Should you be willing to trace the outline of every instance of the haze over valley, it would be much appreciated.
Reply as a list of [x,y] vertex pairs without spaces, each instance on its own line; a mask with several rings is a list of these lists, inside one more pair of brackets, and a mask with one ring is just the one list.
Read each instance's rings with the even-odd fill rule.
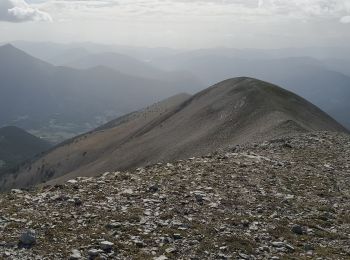
[[179,259],[330,259],[341,260],[350,258],[350,46],[350,0],[292,0],[165,1],[113,0],[90,1],[70,0],[0,0],[0,259],[147,259],[156,260]]

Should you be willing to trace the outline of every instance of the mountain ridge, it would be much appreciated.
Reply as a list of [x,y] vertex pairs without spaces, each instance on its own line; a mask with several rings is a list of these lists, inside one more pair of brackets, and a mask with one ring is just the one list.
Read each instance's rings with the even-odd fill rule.
[[[44,172],[53,172],[50,183],[55,183],[79,176],[89,176],[111,170],[123,170],[143,166],[150,164],[175,160],[193,156],[199,156],[221,148],[228,145],[234,145],[263,140],[295,133],[315,131],[332,131],[347,132],[347,130],[328,115],[304,99],[288,91],[266,82],[246,77],[241,77],[221,82],[188,98],[181,100],[170,109],[149,114],[140,112],[138,117],[109,128],[91,132],[73,139],[69,143],[58,147],[29,165],[22,168],[19,173],[21,177],[12,184],[16,185],[29,185],[48,180]],[[64,164],[60,163],[64,157]],[[11,179],[7,181],[11,186]]]
[[[350,77],[342,73],[332,69],[332,64],[318,60],[303,57],[271,58],[267,56],[263,59],[254,58],[250,58],[243,55],[239,56],[231,56],[223,52],[213,50],[209,52],[203,51],[191,53],[185,53],[181,55],[176,55],[162,61],[154,62],[155,66],[161,66],[171,70],[181,68],[190,72],[201,80],[207,84],[212,84],[226,78],[234,77],[243,75],[261,79],[281,86],[305,98],[325,111],[344,125],[350,129],[350,117],[348,112],[350,108],[347,101],[350,97]],[[341,71],[346,70],[345,66]]]

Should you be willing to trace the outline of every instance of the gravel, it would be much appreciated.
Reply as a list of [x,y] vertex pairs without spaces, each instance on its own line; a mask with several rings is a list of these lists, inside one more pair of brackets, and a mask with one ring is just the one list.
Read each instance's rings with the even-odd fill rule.
[[[0,258],[11,259],[118,259],[350,259],[350,139],[349,135],[320,132],[279,138],[263,142],[226,149],[204,156],[122,172],[110,172],[98,177],[80,177],[61,185],[40,187],[32,190],[18,190],[0,195]],[[22,248],[21,243],[31,247]]]

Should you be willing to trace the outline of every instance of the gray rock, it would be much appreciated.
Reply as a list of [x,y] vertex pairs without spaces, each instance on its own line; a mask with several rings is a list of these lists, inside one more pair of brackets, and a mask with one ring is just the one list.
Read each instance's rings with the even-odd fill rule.
[[157,185],[153,185],[149,187],[149,191],[153,193],[155,193],[159,190],[159,186]]
[[199,204],[203,204],[204,200],[202,195],[198,194],[195,194],[195,198],[196,200]]
[[273,245],[271,246],[278,247],[285,247],[285,243],[283,242],[282,242],[276,241],[278,242],[274,242],[270,243]]
[[155,260],[164,260],[168,259],[165,255],[161,255],[161,256],[153,258]]
[[286,248],[291,251],[294,251],[295,249],[292,245],[288,244],[285,244],[285,248]]
[[119,222],[114,222],[106,224],[106,228],[109,229],[116,229],[121,227],[123,225]]
[[177,251],[176,248],[172,247],[170,247],[166,249],[165,252],[168,253],[175,253]]
[[113,248],[114,244],[112,242],[106,241],[102,241],[100,244],[101,249],[105,251],[109,251]]
[[74,249],[73,251],[72,249],[72,253],[69,258],[71,260],[77,260],[82,258],[82,256],[79,250]]
[[20,243],[25,246],[31,246],[35,244],[36,244],[36,234],[35,230],[34,230],[28,229],[30,230],[26,230],[21,234],[20,239]]
[[88,251],[88,256],[89,254],[90,258],[94,258],[98,256],[99,256],[99,254],[103,251],[101,250],[95,249],[91,249]]
[[313,246],[309,244],[305,244],[304,246],[304,250],[307,251],[313,251],[315,249],[314,246]]
[[242,253],[239,253],[239,256],[243,259],[248,259],[246,260],[250,259],[250,256]]
[[174,240],[178,240],[182,239],[182,238],[181,234],[176,233],[176,234],[173,235]]
[[301,235],[304,233],[303,228],[299,225],[293,225],[291,229],[292,232],[296,234]]

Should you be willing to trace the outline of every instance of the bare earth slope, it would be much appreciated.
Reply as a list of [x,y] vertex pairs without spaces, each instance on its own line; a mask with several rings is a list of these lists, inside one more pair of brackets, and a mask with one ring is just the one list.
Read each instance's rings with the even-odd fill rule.
[[[90,133],[80,137],[67,144],[60,146],[21,171],[14,182],[14,186],[25,186],[49,179],[55,179],[52,184],[78,176],[91,176],[107,171],[137,167],[163,161],[170,161],[207,153],[222,147],[280,136],[290,133],[321,130],[334,131],[346,131],[342,126],[312,104],[292,93],[265,82],[249,78],[237,78],[221,82],[199,93],[167,112],[145,120],[132,120],[114,127]],[[7,186],[12,187],[10,179]]]
[[[27,192],[15,190],[7,194],[0,194],[0,255],[7,259],[68,259],[74,249],[75,259],[115,259],[321,259],[350,259],[350,136],[343,134],[314,132],[276,139],[246,146],[242,146],[201,157],[143,168],[127,172],[111,172],[97,178],[83,177],[62,185],[49,186]],[[35,244],[29,249],[18,249],[19,237],[25,229],[33,229],[36,234]]]

